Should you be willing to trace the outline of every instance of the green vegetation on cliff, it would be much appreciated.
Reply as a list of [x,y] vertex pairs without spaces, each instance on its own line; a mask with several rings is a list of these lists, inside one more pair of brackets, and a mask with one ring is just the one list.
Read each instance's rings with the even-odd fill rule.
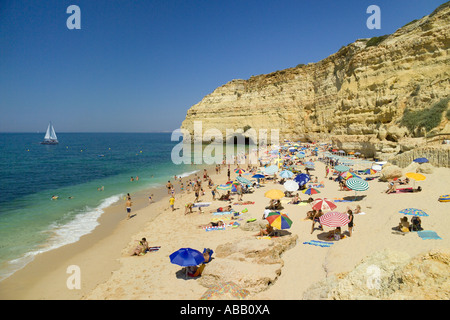
[[443,112],[447,110],[446,115],[447,119],[449,116],[448,104],[450,100],[450,96],[441,100],[430,107],[422,110],[414,111],[410,111],[409,109],[405,109],[402,119],[400,120],[400,124],[408,128],[411,133],[417,129],[424,128],[428,132],[439,125],[442,119]]

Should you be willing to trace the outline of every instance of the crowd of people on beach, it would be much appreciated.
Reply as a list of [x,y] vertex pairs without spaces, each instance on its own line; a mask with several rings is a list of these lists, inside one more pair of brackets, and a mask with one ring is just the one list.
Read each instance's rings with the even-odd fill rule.
[[[338,241],[353,236],[355,225],[355,216],[363,215],[361,206],[357,205],[353,208],[349,207],[341,214],[347,218],[346,223],[336,227],[332,227],[325,231],[322,219],[330,210],[325,208],[317,208],[313,206],[316,202],[312,196],[300,197],[300,191],[306,195],[306,189],[311,187],[324,188],[325,182],[319,180],[319,173],[315,172],[314,165],[306,165],[307,162],[312,163],[320,160],[325,166],[325,171],[321,178],[328,180],[327,185],[332,185],[335,181],[336,191],[350,191],[345,178],[341,171],[334,170],[337,166],[342,164],[338,158],[330,156],[320,156],[316,143],[303,148],[303,158],[295,157],[295,153],[288,149],[279,148],[277,156],[272,158],[268,161],[260,160],[258,165],[247,164],[245,169],[238,163],[229,164],[224,161],[214,166],[215,175],[214,180],[220,179],[222,171],[226,172],[225,181],[215,182],[206,168],[186,178],[174,176],[174,180],[169,180],[166,185],[167,194],[169,198],[169,211],[174,212],[177,208],[177,193],[189,196],[182,199],[188,199],[184,204],[184,216],[195,213],[202,214],[231,214],[226,220],[238,220],[242,213],[234,209],[234,205],[249,204],[253,202],[244,201],[245,194],[254,192],[261,187],[283,185],[293,178],[279,176],[281,171],[288,170],[297,175],[304,174],[308,176],[307,183],[301,184],[297,190],[286,190],[283,197],[279,198],[269,199],[261,219],[267,223],[253,236],[259,238],[270,238],[282,236],[279,230],[266,220],[273,212],[281,213],[285,205],[304,205],[309,206],[304,219],[311,221],[310,235],[317,230],[321,231],[320,239],[328,241]],[[415,217],[409,222],[405,216],[395,229],[401,232],[422,230],[420,218]],[[227,224],[224,219],[212,219],[208,222],[197,226],[202,229],[226,229]],[[387,194],[394,192],[397,186],[410,184],[410,178],[390,180],[387,183]],[[142,255],[148,252],[148,244],[144,237],[134,251],[132,255]],[[265,169],[274,163],[279,168],[272,174],[266,174]],[[212,206],[209,210],[204,209],[217,201],[222,201],[227,204],[217,207]],[[238,179],[244,173],[251,179],[250,184]],[[198,274],[199,266],[188,268],[189,274]],[[129,196],[126,206],[129,219],[132,202]],[[332,150],[330,145],[321,146],[322,154],[327,150]],[[348,171],[352,176],[358,172],[350,166]],[[154,202],[153,193],[149,197],[149,204]],[[259,174],[257,181],[249,177]],[[220,187],[232,185],[233,189]],[[258,221],[258,219],[250,219],[246,221]]]

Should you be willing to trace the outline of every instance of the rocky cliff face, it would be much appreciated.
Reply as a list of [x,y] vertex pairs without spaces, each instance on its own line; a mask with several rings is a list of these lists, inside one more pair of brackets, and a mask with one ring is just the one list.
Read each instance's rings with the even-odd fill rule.
[[[242,129],[251,127],[257,131],[261,129],[279,129],[280,139],[329,139],[337,135],[369,136],[381,141],[397,141],[403,137],[421,134],[409,131],[398,123],[405,109],[412,111],[428,108],[434,103],[448,97],[450,85],[450,58],[449,54],[450,42],[450,3],[446,3],[432,13],[401,28],[372,46],[367,39],[361,39],[342,48],[336,53],[319,62],[262,75],[254,76],[247,80],[233,80],[215,90],[189,109],[181,127],[193,134],[193,121],[202,121],[203,132],[212,128],[220,130],[226,139],[226,129]],[[440,128],[444,127],[448,121],[444,115]],[[209,141],[207,137],[203,137],[203,141]]]

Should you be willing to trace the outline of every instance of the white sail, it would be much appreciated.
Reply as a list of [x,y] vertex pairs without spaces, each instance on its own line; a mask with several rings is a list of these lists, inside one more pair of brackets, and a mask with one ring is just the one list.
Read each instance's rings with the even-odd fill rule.
[[50,139],[51,124],[49,123],[44,139],[45,140],[50,140],[51,138]]
[[57,137],[55,131],[51,122],[50,122],[47,129],[44,139],[43,144],[57,144],[58,142]]
[[53,140],[57,140],[57,137],[53,126],[51,124],[50,139]]

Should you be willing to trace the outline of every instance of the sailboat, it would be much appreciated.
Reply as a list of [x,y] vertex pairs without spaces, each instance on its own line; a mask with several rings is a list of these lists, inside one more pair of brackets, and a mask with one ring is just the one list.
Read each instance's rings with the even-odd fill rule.
[[51,122],[50,122],[47,129],[44,139],[45,140],[40,143],[43,144],[50,145],[54,145],[59,143],[53,126]]

